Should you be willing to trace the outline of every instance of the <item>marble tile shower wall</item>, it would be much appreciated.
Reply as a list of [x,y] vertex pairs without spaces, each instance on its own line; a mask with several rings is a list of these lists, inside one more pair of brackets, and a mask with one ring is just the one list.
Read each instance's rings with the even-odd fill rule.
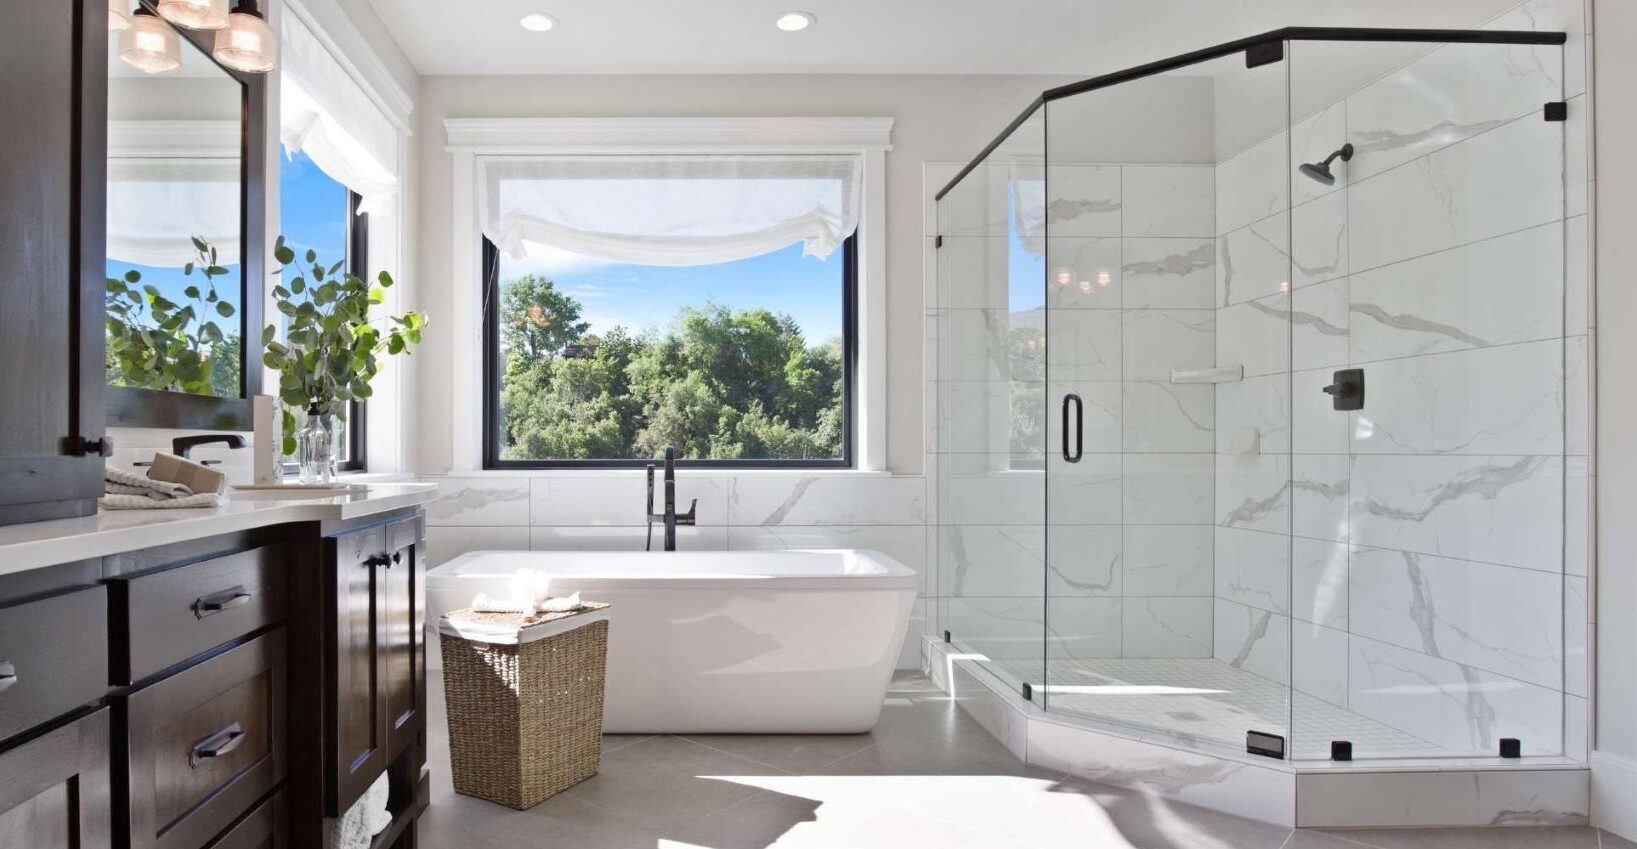
[[[1244,364],[1244,381],[1216,386],[1215,657],[1421,737],[1432,751],[1489,753],[1501,737],[1520,737],[1526,753],[1585,755],[1590,345],[1585,74],[1560,72],[1559,48],[1455,45],[1441,48],[1219,164],[1217,171],[1217,364]],[[1580,4],[1535,2],[1492,24],[1496,28],[1568,28],[1581,46]],[[1321,389],[1343,367],[1364,367],[1368,394],[1363,412],[1335,412]],[[1296,163],[1320,160],[1344,138],[1357,150],[1332,187],[1286,175]],[[1543,122],[1540,104],[1560,99],[1567,88],[1570,123]],[[1291,54],[1293,81],[1304,73],[1300,44]],[[1568,52],[1570,69],[1586,60],[1579,48]]]
[[[927,577],[929,552],[925,478],[918,476],[753,473],[737,475],[683,470],[678,473],[677,498],[684,510],[691,499],[698,499],[698,526],[678,528],[678,547],[684,550],[765,550],[842,547],[880,550]],[[427,476],[420,480],[440,485],[440,496],[426,507],[428,556],[434,566],[468,551],[492,549],[551,550],[642,550],[646,537],[646,486],[643,474],[623,471],[591,475],[528,476],[520,473],[465,477]],[[925,631],[925,603],[917,600],[900,666],[918,668],[920,634]]]
[[[1002,166],[985,169],[944,201],[943,247],[933,249],[938,278],[929,290],[931,436],[928,467],[937,474],[937,593],[942,622],[965,646],[995,658],[1032,659],[1049,658],[1210,657],[1212,634],[1212,508],[1213,388],[1170,383],[1171,369],[1212,366],[1215,354],[1213,185],[1212,166],[1053,164],[1046,176],[1049,241],[1008,233],[1007,191],[1025,191],[1042,173]],[[1059,399],[1072,391],[1084,400],[1083,458],[1071,465],[1059,457]],[[1049,564],[1045,522],[1051,525]]]

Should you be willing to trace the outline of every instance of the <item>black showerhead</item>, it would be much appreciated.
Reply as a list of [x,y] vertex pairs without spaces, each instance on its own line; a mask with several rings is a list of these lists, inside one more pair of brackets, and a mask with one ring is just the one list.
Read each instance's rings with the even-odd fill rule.
[[1328,186],[1335,184],[1335,177],[1330,168],[1332,162],[1339,157],[1344,162],[1350,160],[1354,152],[1353,144],[1347,143],[1324,159],[1321,163],[1306,163],[1299,166],[1299,171],[1303,174],[1320,183]]

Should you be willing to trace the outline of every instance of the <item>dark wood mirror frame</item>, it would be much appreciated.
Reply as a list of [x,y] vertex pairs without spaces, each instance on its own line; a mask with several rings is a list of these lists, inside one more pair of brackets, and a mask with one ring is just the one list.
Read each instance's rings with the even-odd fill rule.
[[[105,388],[106,427],[136,427],[248,431],[253,429],[252,397],[262,391],[259,349],[264,311],[267,145],[266,75],[240,72],[217,63],[220,69],[244,87],[241,153],[241,266],[242,278],[240,302],[241,334],[241,397],[227,398],[110,385]],[[106,79],[106,47],[101,51],[86,51],[82,68],[86,79]],[[106,86],[100,106],[101,120],[82,128],[88,139],[96,139],[94,149],[106,152]],[[213,33],[175,28],[180,35],[213,62]],[[155,0],[140,0],[144,6],[155,8]]]

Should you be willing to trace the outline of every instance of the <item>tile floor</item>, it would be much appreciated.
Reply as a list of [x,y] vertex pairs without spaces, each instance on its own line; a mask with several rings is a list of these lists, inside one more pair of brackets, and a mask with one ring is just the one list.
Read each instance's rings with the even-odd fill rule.
[[1294,831],[1037,769],[1021,763],[922,676],[905,674],[895,680],[876,731],[857,736],[608,736],[599,775],[523,813],[452,793],[440,686],[430,688],[432,805],[421,821],[420,846],[429,849],[986,849],[1491,849],[1637,849],[1637,845],[1590,828],[1442,829]]

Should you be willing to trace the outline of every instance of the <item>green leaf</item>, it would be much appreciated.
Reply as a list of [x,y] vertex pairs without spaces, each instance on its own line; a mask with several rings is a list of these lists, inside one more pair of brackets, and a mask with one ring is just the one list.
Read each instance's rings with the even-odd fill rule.
[[392,277],[386,270],[379,271],[378,278],[377,278],[380,286],[384,288],[389,288],[395,283]]
[[316,262],[317,255],[315,251],[311,249],[307,249],[305,256],[305,261],[310,264]]
[[282,244],[282,235],[280,243],[275,247],[274,254],[276,260],[283,265],[287,265],[293,262],[295,258],[294,252],[288,247]]
[[277,336],[277,327],[274,325],[266,325],[262,333],[261,340],[263,347],[268,346],[273,343]]
[[195,286],[190,285],[190,286],[185,287],[184,292],[185,295],[190,298],[196,299],[200,298],[200,290]]
[[231,304],[225,301],[218,301],[215,306],[217,313],[223,317],[229,317],[233,316],[235,311]]
[[290,291],[296,294],[303,293],[306,289],[306,280],[299,276],[294,278],[290,282]]

